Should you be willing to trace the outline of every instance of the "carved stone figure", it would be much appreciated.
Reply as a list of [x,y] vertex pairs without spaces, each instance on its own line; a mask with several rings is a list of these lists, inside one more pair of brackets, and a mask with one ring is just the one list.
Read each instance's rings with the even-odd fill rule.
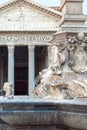
[[[54,45],[52,48],[50,58],[50,64],[48,68],[43,70],[39,73],[39,79],[37,83],[36,84],[35,92],[35,96],[45,98],[50,98],[65,99],[69,99],[82,98],[87,97],[87,79],[82,80],[82,77],[80,80],[79,78],[71,80],[72,81],[66,81],[63,79],[62,72],[62,66],[65,62],[65,57],[62,52],[59,46]],[[67,47],[68,52],[69,56],[69,65],[74,72],[81,74],[87,74],[87,39],[84,35],[83,33],[80,33],[76,36],[78,37],[74,37],[68,36],[68,41],[69,43]]]
[[65,84],[62,78],[61,73],[62,75],[61,71],[61,67],[65,62],[65,56],[61,53],[59,51],[57,46],[53,46],[52,49],[52,56],[50,58],[51,62],[49,63],[51,63],[48,68],[49,69],[46,69],[42,70],[39,74],[39,78],[40,80],[38,84],[36,86],[35,91],[35,95],[39,97],[52,98],[50,97],[55,98],[53,97],[60,98],[64,98],[64,96],[61,92],[60,88],[61,86],[61,90],[63,86],[66,86],[63,84]]
[[13,85],[7,82],[5,82],[3,88],[3,89],[5,93],[5,97],[8,98],[13,98]]
[[61,74],[61,67],[65,62],[65,56],[61,53],[59,51],[58,46],[54,45],[53,47],[52,45],[52,56],[51,54],[50,59],[51,63],[50,61],[51,65],[50,63],[52,70],[53,68],[54,73],[59,74]]
[[38,85],[35,89],[35,94],[37,97],[50,98],[54,98],[63,99],[67,97],[68,97],[67,90],[68,89],[67,85],[63,80],[61,76],[62,75],[58,75],[52,74],[50,75],[49,73],[49,76],[42,78],[41,83],[40,81],[40,85],[39,83]]
[[82,98],[86,97],[87,99],[87,80],[80,81],[74,80],[72,82],[71,80],[71,84],[70,82],[68,88],[70,98]]
[[69,65],[71,68],[73,70],[77,73],[82,74],[86,74],[87,72],[87,48],[86,50],[87,46],[86,40],[87,41],[83,33],[79,33],[77,36],[77,38],[73,37],[70,37],[69,35],[68,40],[69,44],[67,48],[68,48],[69,54]]

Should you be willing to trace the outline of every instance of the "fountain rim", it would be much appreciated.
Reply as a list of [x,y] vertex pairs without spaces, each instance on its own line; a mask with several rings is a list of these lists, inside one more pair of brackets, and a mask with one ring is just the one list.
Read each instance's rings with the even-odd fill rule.
[[80,106],[78,105],[87,106],[87,98],[83,98],[71,99],[51,99],[37,98],[29,98],[29,96],[14,96],[14,98],[12,99],[8,99],[2,96],[0,96],[0,105],[3,104],[24,104],[22,103],[27,104],[31,104],[46,105],[46,104],[53,105],[58,105],[56,104],[65,105],[73,105]]

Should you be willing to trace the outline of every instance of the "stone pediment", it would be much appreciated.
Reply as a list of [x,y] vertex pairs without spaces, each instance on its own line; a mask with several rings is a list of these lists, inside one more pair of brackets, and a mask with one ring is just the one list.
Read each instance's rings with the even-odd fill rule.
[[52,31],[57,30],[58,26],[58,24],[62,15],[61,13],[52,9],[48,8],[47,8],[36,3],[31,1],[32,0],[13,0],[15,1],[10,1],[10,2],[5,4],[0,7],[0,31],[43,31],[41,30],[46,31]]

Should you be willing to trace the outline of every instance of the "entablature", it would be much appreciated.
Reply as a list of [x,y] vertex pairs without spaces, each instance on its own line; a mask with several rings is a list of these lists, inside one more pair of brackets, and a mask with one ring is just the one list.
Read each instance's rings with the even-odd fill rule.
[[7,45],[15,45],[13,46],[18,45],[16,46],[25,45],[41,45],[39,46],[47,45],[51,45],[51,41],[54,39],[54,35],[53,35],[55,31],[50,31],[42,32],[36,31],[38,32],[31,31],[33,32],[25,32],[27,31],[23,32],[18,32],[20,31],[16,32],[12,32],[8,31],[10,32],[0,32],[0,46]]

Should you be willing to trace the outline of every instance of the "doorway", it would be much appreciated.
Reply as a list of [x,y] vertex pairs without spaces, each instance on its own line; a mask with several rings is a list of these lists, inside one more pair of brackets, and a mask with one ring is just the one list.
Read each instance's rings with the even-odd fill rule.
[[28,48],[25,46],[21,46],[23,47],[15,47],[15,95],[28,95]]

